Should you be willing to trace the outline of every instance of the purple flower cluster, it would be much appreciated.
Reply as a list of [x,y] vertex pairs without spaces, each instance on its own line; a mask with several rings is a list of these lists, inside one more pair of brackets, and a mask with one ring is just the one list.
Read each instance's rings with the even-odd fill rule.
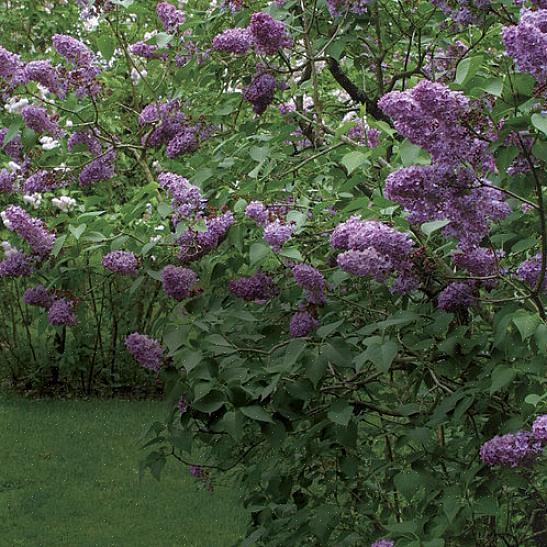
[[75,303],[74,301],[66,298],[58,298],[49,306],[48,313],[48,320],[51,325],[56,326],[73,326],[77,324],[77,319],[73,310]]
[[[516,272],[518,278],[527,284],[530,288],[534,288],[538,282],[539,277],[541,270],[541,254],[538,254],[524,261],[518,268]],[[546,291],[547,288],[547,275],[546,275],[541,288]]]
[[4,79],[10,88],[24,82],[23,65],[19,55],[15,54],[0,46],[0,78]]
[[61,99],[64,99],[66,95],[66,84],[63,80],[63,76],[60,70],[56,67],[52,65],[50,61],[46,60],[39,60],[37,61],[32,61],[26,64],[23,72],[26,83],[27,82],[33,81],[45,87],[52,93],[56,95]]
[[[500,274],[499,260],[503,255],[503,251],[495,251],[488,248],[467,246],[462,246],[453,255],[453,262],[459,268],[467,270],[471,275],[481,277],[494,276]],[[481,280],[481,284],[486,287],[491,288],[496,284],[496,279]]]
[[48,192],[65,184],[64,182],[58,178],[55,172],[44,170],[40,170],[28,177],[23,184],[23,191],[28,194]]
[[13,251],[5,255],[2,261],[0,261],[0,278],[12,278],[26,276],[30,275],[32,272],[32,264],[30,258],[20,251]]
[[399,292],[404,292],[416,288],[419,284],[413,273],[413,264],[412,260],[413,242],[409,236],[377,221],[363,221],[357,216],[353,216],[345,222],[337,226],[332,233],[330,240],[332,247],[344,251],[337,256],[337,263],[342,269],[353,275],[371,277],[380,282],[384,282],[390,275],[395,274],[397,278],[392,290]]
[[278,86],[278,83],[275,77],[271,74],[259,67],[252,81],[243,91],[243,98],[247,101],[252,104],[253,110],[257,115],[261,115],[273,101],[275,92]]
[[236,296],[248,301],[253,301],[260,304],[265,303],[279,294],[279,290],[272,277],[259,269],[256,273],[251,276],[243,277],[230,281],[229,286],[230,291]]
[[93,131],[89,130],[84,131],[78,131],[73,133],[69,138],[67,142],[67,149],[72,152],[77,145],[81,145],[86,147],[90,154],[94,156],[99,156],[102,152],[102,147],[100,142],[98,138]]
[[42,258],[49,254],[55,242],[55,235],[47,231],[44,224],[41,220],[32,217],[24,210],[20,207],[15,205],[11,205],[0,214],[6,228],[16,233],[28,243],[35,255]]
[[289,334],[293,337],[305,337],[311,334],[319,325],[319,321],[308,311],[299,311],[292,316],[289,327]]
[[505,218],[509,214],[510,209],[500,191],[487,186],[487,182],[475,178],[471,170],[463,169],[455,171],[434,166],[411,166],[394,171],[387,177],[384,192],[387,198],[403,206],[408,213],[408,221],[414,224],[435,220],[447,219],[451,222],[444,229],[444,235],[456,237],[463,246],[476,246],[488,233],[491,222]]
[[452,282],[439,294],[438,301],[438,308],[450,312],[454,312],[467,310],[471,306],[477,301],[474,284],[469,282]]
[[49,134],[53,136],[59,136],[63,134],[57,122],[52,119],[44,108],[32,105],[28,106],[24,107],[21,113],[23,120],[26,126],[39,134]]
[[110,148],[104,153],[103,153],[85,165],[80,172],[79,179],[80,186],[86,187],[97,182],[111,179],[114,175],[114,162],[116,155],[114,148]]
[[205,231],[199,231],[189,228],[177,239],[177,243],[180,247],[178,255],[179,260],[183,263],[188,263],[198,259],[205,255],[215,248],[222,242],[234,220],[233,214],[229,211],[218,216],[205,219]]
[[375,541],[377,542],[372,543],[370,547],[394,547],[395,543],[391,540],[389,540],[384,538],[382,539]]
[[12,159],[16,161],[20,161],[23,156],[23,147],[21,139],[20,133],[18,132],[14,135],[8,143],[4,144],[5,138],[8,132],[8,128],[2,128],[0,131],[0,149],[5,153]]
[[309,265],[303,264],[299,264],[293,268],[293,274],[296,284],[304,289],[306,300],[312,304],[320,305],[324,304],[325,300],[324,291],[325,293],[326,283],[323,274],[315,268]]
[[480,456],[483,462],[490,466],[498,465],[512,468],[520,466],[527,466],[533,464],[542,452],[542,443],[530,432],[521,431],[516,433],[512,433],[500,436],[496,436],[482,445],[480,449]]
[[332,17],[338,17],[348,12],[358,15],[364,14],[370,1],[371,0],[327,0],[326,2],[328,11]]
[[536,439],[543,443],[547,443],[547,415],[542,415],[537,417],[534,422],[532,426],[532,433]]
[[174,158],[180,155],[194,152],[199,146],[200,141],[209,137],[212,128],[202,122],[192,124],[180,110],[180,102],[176,100],[170,100],[165,102],[155,102],[146,106],[139,116],[139,123],[143,125],[154,124],[154,128],[150,134],[143,137],[142,142],[144,146],[157,147],[163,145],[167,145],[166,153],[169,158]]
[[265,225],[263,235],[264,239],[270,246],[274,252],[279,252],[284,244],[291,238],[295,228],[290,224],[283,223],[278,219],[275,220]]
[[178,267],[171,265],[167,265],[162,272],[162,282],[164,290],[167,295],[175,300],[180,301],[192,295],[194,291],[194,285],[197,283],[198,279],[197,275],[191,269],[183,267]]
[[16,178],[14,174],[7,169],[0,169],[0,193],[9,193],[13,191],[14,187],[14,183]]
[[547,9],[541,9],[536,11],[523,10],[519,23],[515,26],[505,27],[503,30],[503,40],[506,48],[507,54],[514,58],[519,70],[532,74],[541,85],[547,83]]
[[178,29],[185,21],[185,16],[183,12],[177,9],[171,4],[167,2],[159,2],[156,7],[156,13],[164,28],[165,32],[170,33],[176,33]]
[[55,34],[52,39],[54,47],[58,53],[74,66],[67,74],[67,81],[70,87],[74,88],[77,96],[82,97],[88,95],[94,96],[99,92],[100,88],[96,78],[100,71],[97,66],[95,57],[92,51],[84,44],[76,39],[66,35]]
[[168,57],[166,53],[161,52],[159,46],[155,44],[149,44],[143,41],[139,41],[129,46],[129,49],[132,54],[139,57],[150,60],[155,59],[160,59],[164,60]]
[[257,225],[261,226],[265,226],[270,218],[270,214],[267,207],[261,202],[257,201],[251,201],[247,206],[245,212],[246,216],[250,218],[255,221]]
[[150,337],[135,332],[127,336],[125,340],[125,346],[135,359],[139,363],[145,368],[158,372],[160,370],[163,358],[163,349],[158,341]]
[[109,253],[103,257],[102,262],[103,267],[115,273],[126,276],[131,276],[136,274],[138,266],[137,257],[132,252],[117,250]]
[[432,4],[441,9],[446,16],[451,18],[456,23],[460,25],[468,25],[478,23],[487,11],[490,6],[491,2],[490,0],[456,0],[456,2],[450,2],[447,0],[431,0]]
[[49,309],[54,301],[54,296],[47,288],[40,284],[32,288],[28,288],[25,292],[23,296],[23,300],[25,304],[44,308],[45,309]]
[[470,102],[462,93],[453,91],[443,84],[422,80],[414,88],[404,91],[393,91],[383,96],[378,103],[381,109],[392,118],[397,131],[413,143],[422,147],[429,152],[437,166],[447,168],[455,167],[460,162],[470,161],[474,164],[480,162],[488,168],[493,168],[492,157],[485,142],[479,139],[465,126],[464,122],[470,114]]
[[255,48],[256,52],[260,54],[272,55],[276,54],[278,50],[291,47],[294,43],[286,30],[285,25],[281,22],[274,19],[267,13],[257,12],[252,15],[249,26],[245,28],[235,28],[229,29],[214,37],[212,45],[214,50],[221,51],[241,55],[247,53],[251,48]]
[[188,218],[202,209],[202,203],[203,199],[200,190],[195,186],[190,184],[187,179],[174,173],[164,172],[159,175],[158,179],[160,186],[166,190],[171,198],[171,205],[174,211],[173,220],[176,225],[180,220]]
[[248,28],[229,28],[214,37],[212,44],[213,50],[240,55],[245,55],[253,46],[253,40]]

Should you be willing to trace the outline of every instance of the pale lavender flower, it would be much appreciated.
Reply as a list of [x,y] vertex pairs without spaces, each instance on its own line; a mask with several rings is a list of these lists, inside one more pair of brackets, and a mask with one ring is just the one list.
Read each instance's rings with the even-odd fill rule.
[[145,368],[158,372],[160,370],[163,358],[164,350],[158,341],[150,337],[135,332],[126,337],[125,342],[125,346],[135,359],[139,363]]
[[73,326],[77,324],[77,319],[73,310],[75,302],[66,298],[61,298],[56,300],[49,306],[48,313],[48,320],[51,325],[56,326]]

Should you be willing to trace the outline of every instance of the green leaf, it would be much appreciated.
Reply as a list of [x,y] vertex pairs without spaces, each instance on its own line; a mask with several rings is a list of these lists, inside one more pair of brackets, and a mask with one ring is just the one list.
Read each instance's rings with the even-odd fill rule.
[[192,402],[192,408],[202,412],[209,413],[214,412],[224,406],[226,399],[225,395],[222,392],[215,390],[209,392],[205,395],[197,400]]
[[52,256],[57,257],[59,254],[67,238],[67,234],[65,234],[58,237],[57,237],[51,251]]
[[203,359],[203,355],[201,351],[196,351],[187,349],[177,354],[176,362],[180,362],[187,372],[189,372],[195,368]]
[[357,364],[366,362],[367,361],[371,361],[380,372],[388,372],[394,359],[398,353],[399,347],[395,341],[389,339],[382,343],[372,343],[356,360]]
[[413,497],[422,486],[424,486],[424,481],[420,474],[412,470],[404,471],[396,475],[393,480],[396,488],[405,498],[409,499]]
[[274,423],[274,421],[270,415],[270,414],[265,411],[261,406],[256,405],[246,406],[238,408],[243,414],[253,420],[263,422]]
[[267,256],[271,254],[271,248],[267,245],[263,243],[253,243],[250,248],[249,253],[250,264],[254,265],[263,260]]
[[498,365],[492,373],[491,380],[490,394],[498,391],[507,385],[512,382],[516,374],[515,370],[504,365]]
[[504,83],[503,79],[499,78],[490,78],[482,86],[478,87],[487,93],[488,93],[497,97],[501,97],[503,89]]
[[416,145],[405,139],[399,146],[399,153],[404,167],[409,166],[418,163],[423,163],[419,161],[420,156],[425,152],[420,146]]
[[477,73],[484,61],[483,57],[479,55],[474,57],[468,57],[459,62],[457,67],[456,72],[455,82],[460,85],[464,85]]
[[353,406],[349,402],[345,400],[340,399],[335,401],[331,404],[330,408],[327,414],[328,419],[332,422],[346,427],[349,423],[353,414]]
[[167,46],[173,39],[173,36],[169,34],[164,32],[161,32],[155,35],[156,43],[158,47],[163,48]]
[[78,242],[81,236],[85,231],[87,227],[85,223],[78,226],[68,225],[69,230]]
[[513,315],[512,320],[521,335],[523,341],[524,341],[534,334],[541,320],[537,314],[533,313],[526,312],[522,310]]
[[547,135],[547,116],[544,116],[538,113],[536,113],[531,116],[531,121],[535,128]]
[[429,237],[433,233],[441,229],[449,224],[450,220],[445,219],[423,223],[421,226],[421,231]]
[[260,163],[264,161],[268,158],[270,151],[269,146],[257,147],[259,146],[254,146],[250,148],[249,153],[250,157],[255,161]]
[[19,118],[11,124],[3,140],[3,146],[7,145],[16,135],[21,127],[23,126],[23,122],[21,118]]
[[97,46],[100,52],[104,59],[108,61],[112,58],[115,48],[115,44],[113,38],[109,35],[102,35],[97,40]]
[[347,154],[342,158],[341,163],[347,168],[348,175],[352,174],[355,170],[366,162],[368,163],[368,159],[367,155],[359,151],[354,151]]

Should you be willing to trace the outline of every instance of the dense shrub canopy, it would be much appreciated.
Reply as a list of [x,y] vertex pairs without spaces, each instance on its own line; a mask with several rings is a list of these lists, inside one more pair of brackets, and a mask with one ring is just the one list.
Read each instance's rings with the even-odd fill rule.
[[[544,444],[547,440],[545,379],[547,228],[544,200],[547,124],[547,5],[544,0],[354,0],[247,2],[227,0],[218,5],[195,0],[181,3],[123,0],[36,1],[0,1],[3,32],[0,53],[0,198],[2,226],[0,348],[4,375],[32,386],[55,383],[89,392],[106,385],[114,389],[162,381],[166,386],[171,410],[164,423],[152,424],[144,466],[158,477],[167,458],[174,457],[210,489],[222,473],[233,472],[242,480],[251,521],[244,545],[448,546],[547,545]],[[205,458],[195,461],[192,443],[207,447]]]

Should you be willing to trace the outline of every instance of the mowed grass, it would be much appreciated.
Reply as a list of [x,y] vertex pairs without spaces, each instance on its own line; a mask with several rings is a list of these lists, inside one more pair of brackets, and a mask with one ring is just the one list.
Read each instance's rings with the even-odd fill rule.
[[237,544],[245,529],[247,517],[238,500],[237,492],[226,485],[217,485],[213,494],[203,489],[183,466],[174,461],[168,461],[159,483],[147,473],[143,480],[139,480],[138,461],[143,454],[138,441],[146,426],[164,415],[163,404],[153,401],[83,401],[29,400],[0,395],[0,546],[127,546],[228,547]]

